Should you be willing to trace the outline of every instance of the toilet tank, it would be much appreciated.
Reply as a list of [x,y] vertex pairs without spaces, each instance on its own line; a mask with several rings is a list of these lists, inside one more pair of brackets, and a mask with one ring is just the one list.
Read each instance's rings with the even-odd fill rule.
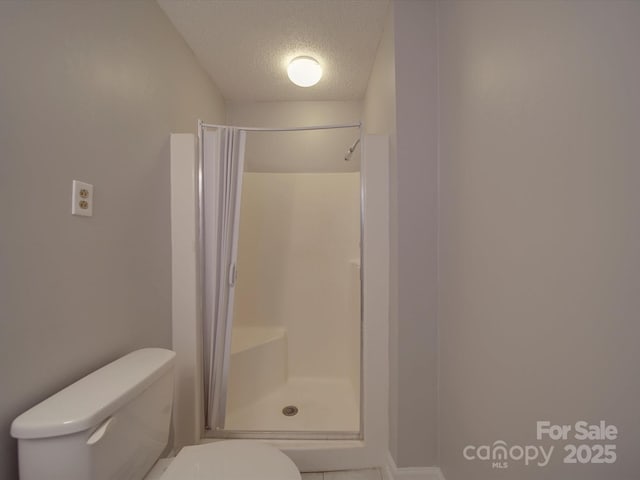
[[16,418],[11,425],[11,435],[18,439],[20,480],[140,480],[148,472],[167,445],[169,433],[173,393],[173,368],[175,353],[169,350],[157,348],[146,348],[131,353],[101,368],[55,394]]

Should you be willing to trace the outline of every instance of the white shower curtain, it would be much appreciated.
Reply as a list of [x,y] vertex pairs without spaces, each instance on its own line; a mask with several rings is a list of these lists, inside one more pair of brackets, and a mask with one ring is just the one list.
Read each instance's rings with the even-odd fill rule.
[[204,287],[203,318],[206,425],[211,429],[224,427],[227,376],[228,370],[235,284],[239,220],[246,133],[236,128],[204,128],[202,136],[202,198]]

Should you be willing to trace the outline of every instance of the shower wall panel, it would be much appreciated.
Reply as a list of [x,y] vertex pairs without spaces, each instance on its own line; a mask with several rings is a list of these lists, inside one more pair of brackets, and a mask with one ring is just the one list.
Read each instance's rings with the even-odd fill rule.
[[355,386],[359,385],[360,334],[359,284],[353,285],[360,258],[360,173],[321,174],[289,173],[245,173],[243,185],[234,326],[283,326],[287,333],[289,375],[295,377],[349,377]]

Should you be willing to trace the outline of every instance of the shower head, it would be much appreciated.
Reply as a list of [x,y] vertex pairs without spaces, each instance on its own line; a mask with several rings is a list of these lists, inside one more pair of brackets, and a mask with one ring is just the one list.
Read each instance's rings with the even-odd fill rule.
[[358,138],[353,144],[350,148],[348,148],[347,152],[344,158],[345,161],[349,161],[358,144],[360,143],[360,138]]

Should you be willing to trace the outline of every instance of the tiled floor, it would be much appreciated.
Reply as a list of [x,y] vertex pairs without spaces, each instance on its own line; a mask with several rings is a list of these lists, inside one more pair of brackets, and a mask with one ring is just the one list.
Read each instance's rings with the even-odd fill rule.
[[336,472],[314,473],[302,473],[302,480],[383,480],[381,472],[377,469],[363,469],[365,470],[342,471]]

